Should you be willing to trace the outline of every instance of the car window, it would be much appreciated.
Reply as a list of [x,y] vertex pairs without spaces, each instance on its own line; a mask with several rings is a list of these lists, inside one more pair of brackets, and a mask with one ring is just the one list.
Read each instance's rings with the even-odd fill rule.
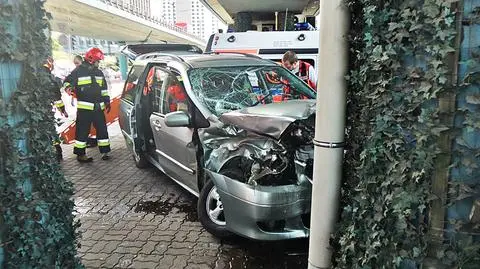
[[163,86],[163,97],[162,110],[163,114],[166,114],[172,112],[178,111],[182,111],[189,112],[188,101],[187,95],[185,90],[181,76],[177,74],[173,73],[169,73]]
[[136,90],[137,88],[138,81],[144,70],[144,66],[138,65],[134,65],[131,69],[127,78],[122,94],[122,98],[133,103],[135,103]]
[[285,101],[303,99],[312,99],[316,98],[316,94],[311,88],[292,73],[286,69],[280,66],[250,66],[246,67],[239,66],[235,67],[221,67],[199,68],[193,69],[189,71],[189,78],[196,97],[215,115],[220,116],[221,114],[246,107]]
[[143,95],[150,97],[152,109],[152,112],[161,112],[161,106],[163,101],[162,94],[162,88],[165,81],[168,76],[168,73],[158,66],[155,66],[150,68],[147,74],[145,84],[143,91]]

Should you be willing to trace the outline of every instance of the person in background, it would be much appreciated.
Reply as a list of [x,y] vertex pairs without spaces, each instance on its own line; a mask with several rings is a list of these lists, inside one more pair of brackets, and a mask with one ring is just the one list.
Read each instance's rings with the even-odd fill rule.
[[[70,75],[66,77],[64,81],[64,85],[66,93],[70,95],[72,97],[71,102],[72,107],[75,106],[75,101],[76,97],[74,89],[71,88],[71,75],[73,72]],[[89,135],[88,139],[87,140],[87,147],[96,147],[97,145],[97,141],[96,136]],[[80,55],[75,55],[73,62],[75,66],[75,70],[79,68],[83,61],[83,57]]]
[[314,67],[310,64],[306,62],[299,60],[297,54],[292,51],[287,51],[282,58],[282,66],[289,70],[310,86],[312,89],[316,91],[317,79],[317,75]]
[[73,63],[74,61],[74,64],[76,67],[77,68],[81,65],[83,61],[83,57],[79,55],[76,55],[74,58]]
[[[44,71],[48,74],[49,78],[49,86],[51,90],[52,103],[55,107],[64,117],[69,117],[65,109],[65,106],[62,100],[61,91],[60,92],[61,86],[61,80],[53,75],[52,72],[54,68],[53,59],[50,57],[48,57],[43,64]],[[61,161],[63,159],[63,155],[61,146],[61,142],[59,136],[53,137],[53,144],[56,150],[56,156],[58,161]]]

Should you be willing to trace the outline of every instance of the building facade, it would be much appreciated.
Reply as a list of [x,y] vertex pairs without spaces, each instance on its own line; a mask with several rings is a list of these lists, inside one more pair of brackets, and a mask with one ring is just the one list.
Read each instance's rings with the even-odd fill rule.
[[124,8],[137,15],[139,15],[149,17],[151,16],[151,0],[116,0],[116,4],[123,7]]
[[176,23],[186,24],[187,30],[189,32],[205,39],[207,39],[212,34],[219,31],[217,29],[226,29],[226,25],[224,24],[215,16],[198,0],[176,0]]
[[150,3],[151,15],[155,18],[170,24],[175,24],[176,22],[176,0],[151,0]]

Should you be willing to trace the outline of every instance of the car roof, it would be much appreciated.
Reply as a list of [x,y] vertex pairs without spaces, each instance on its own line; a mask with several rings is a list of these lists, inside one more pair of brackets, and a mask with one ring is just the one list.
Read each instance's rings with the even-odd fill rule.
[[234,66],[277,66],[274,62],[252,55],[236,54],[232,53],[218,54],[207,54],[171,55],[160,53],[155,55],[152,53],[151,57],[142,59],[135,62],[142,65],[149,63],[164,63],[167,61],[177,61],[182,62],[191,68],[225,67]]

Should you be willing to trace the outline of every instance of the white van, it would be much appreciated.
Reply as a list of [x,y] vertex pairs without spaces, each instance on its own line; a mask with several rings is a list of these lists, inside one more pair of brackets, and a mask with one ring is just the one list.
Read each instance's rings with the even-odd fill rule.
[[206,53],[212,52],[225,53],[230,52],[254,54],[266,59],[269,59],[280,63],[283,55],[287,51],[291,50],[297,53],[299,59],[309,63],[316,67],[318,61],[319,31],[275,31],[269,32],[247,31],[249,32],[218,33],[211,35],[207,44]]

